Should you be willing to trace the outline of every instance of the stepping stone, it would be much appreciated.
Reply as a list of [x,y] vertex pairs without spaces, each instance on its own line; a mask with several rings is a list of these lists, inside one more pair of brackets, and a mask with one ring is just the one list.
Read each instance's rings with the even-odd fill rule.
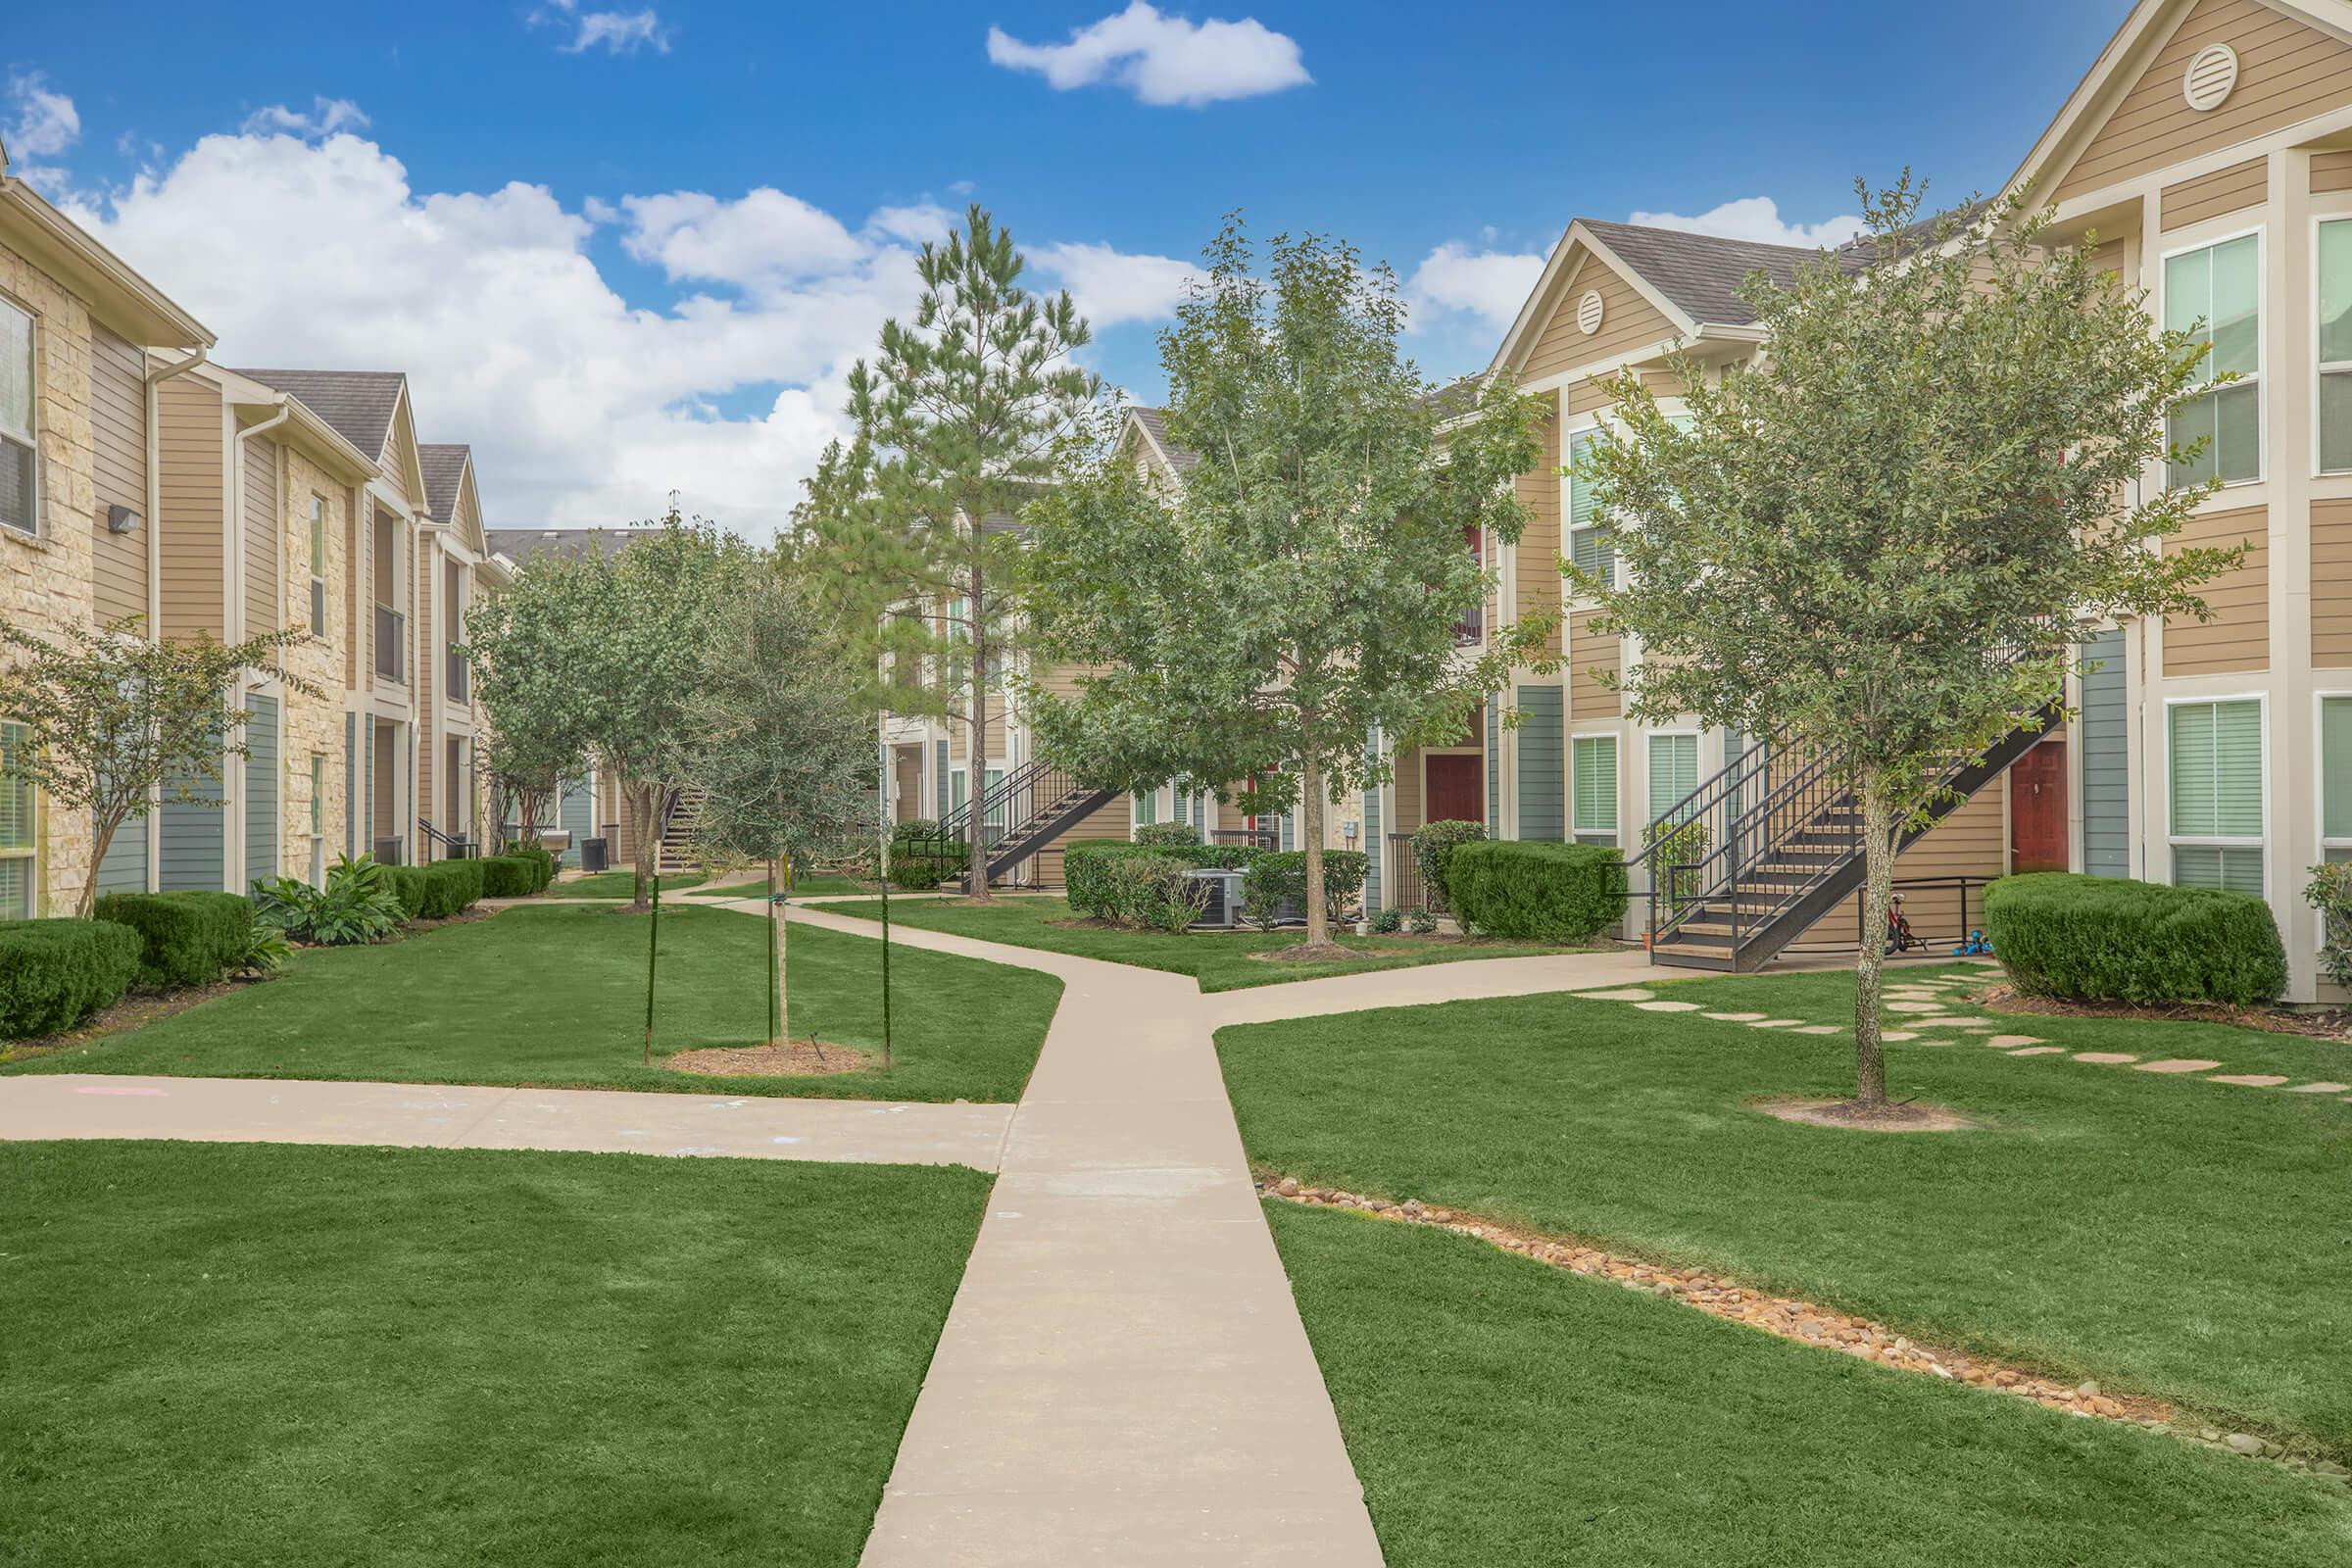
[[2284,1092],[2299,1094],[2326,1094],[2345,1092],[2352,1089],[2352,1085],[2324,1081],[2292,1086]]
[[1835,1035],[1842,1032],[1839,1026],[1828,1025],[1807,1025],[1793,1030],[1792,1033],[1807,1035]]
[[1899,1031],[1883,1031],[1881,1035],[1882,1042],[1905,1042],[1920,1038],[1915,1032]]
[[1939,1016],[1926,1021],[1937,1027],[1972,1029],[1991,1027],[1994,1020],[1981,1017],[1955,1017]]
[[2018,1035],[1996,1034],[1984,1042],[1987,1046],[1997,1049],[2038,1044],[2043,1043],[2036,1037]]
[[1763,1019],[1769,1015],[1761,1012],[1732,1012],[1710,1011],[1703,1014],[1705,1018],[1718,1021],[1752,1022]]
[[1645,1001],[1635,1004],[1638,1009],[1658,1012],[1688,1012],[1700,1010],[1700,1004],[1670,1001]]
[[1764,1019],[1752,1022],[1747,1026],[1763,1029],[1784,1028],[1801,1024],[1804,1020],[1792,1018],[1784,1018],[1780,1019]]
[[1592,1000],[1631,1002],[1643,1002],[1651,1000],[1656,994],[1652,991],[1637,988],[1623,988],[1619,989],[1569,993],[1574,998]]
[[2220,1061],[2198,1058],[2168,1058],[2136,1064],[2135,1070],[2157,1073],[2172,1074],[2202,1072],[2221,1065]]
[[2286,1083],[2287,1079],[2281,1075],[2258,1074],[2241,1074],[2237,1075],[2215,1075],[2206,1081],[2251,1087],[2275,1087]]
[[2128,1064],[2139,1060],[2135,1054],[2110,1052],[2085,1052],[2076,1054],[2073,1059],[2079,1061],[2099,1064]]
[[1895,1001],[1885,1004],[1886,1010],[1890,1012],[1913,1013],[1940,1012],[1948,1010],[1947,1004],[1940,1002]]
[[2016,1056],[2038,1056],[2065,1053],[2065,1047],[2043,1045],[2008,1051],[2006,1054]]

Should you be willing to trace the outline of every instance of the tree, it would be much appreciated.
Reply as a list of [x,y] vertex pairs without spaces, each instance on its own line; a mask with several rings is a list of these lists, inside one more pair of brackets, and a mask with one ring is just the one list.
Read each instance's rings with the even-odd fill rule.
[[[838,615],[855,633],[859,667],[874,673],[865,690],[872,704],[905,713],[937,715],[963,726],[973,807],[985,786],[992,699],[1030,639],[1021,607],[1024,551],[1013,518],[1053,473],[1057,444],[1099,395],[1099,380],[1069,361],[1092,337],[1066,292],[1041,299],[1020,284],[1025,263],[1008,232],[975,203],[962,229],[923,248],[916,267],[923,286],[911,325],[886,321],[874,363],[858,362],[848,383],[856,436],[827,450],[797,517]],[[985,855],[974,853],[966,880],[971,898],[988,899]]]
[[1601,601],[1601,630],[1640,638],[1643,660],[1621,678],[1629,717],[1652,724],[1690,716],[1757,736],[1784,729],[1796,752],[1823,759],[1860,811],[1866,875],[1856,992],[1857,1103],[1873,1111],[1886,1104],[1879,982],[1894,858],[1902,832],[1931,820],[1939,780],[1956,757],[1975,758],[2064,693],[2064,670],[2088,633],[2113,616],[2205,613],[2192,589],[2238,552],[2153,547],[2179,530],[2211,486],[2169,489],[2131,504],[2134,484],[2167,453],[2167,415],[2200,388],[2201,336],[2151,330],[2141,293],[2123,290],[2093,265],[2087,245],[2053,248],[2023,195],[1920,224],[1920,191],[1907,176],[1890,191],[1862,193],[1870,225],[1858,257],[1824,254],[1782,289],[1753,277],[1744,290],[1769,345],[1761,361],[1711,385],[1685,360],[1687,429],[1668,419],[1633,373],[1608,382],[1621,423],[1587,459],[1598,503],[1612,519],[1622,581],[1613,586],[1562,564],[1582,591]]
[[1404,744],[1455,734],[1515,663],[1539,662],[1549,623],[1534,618],[1497,632],[1483,655],[1466,657],[1455,631],[1494,586],[1465,538],[1516,542],[1526,518],[1510,480],[1538,462],[1540,404],[1498,377],[1467,407],[1440,397],[1396,351],[1404,314],[1391,270],[1365,268],[1355,250],[1318,235],[1274,238],[1264,278],[1237,220],[1206,250],[1207,270],[1161,340],[1171,438],[1201,458],[1173,490],[1145,477],[1129,456],[1100,440],[1028,514],[1035,527],[1035,621],[1049,655],[1091,669],[1071,697],[1031,694],[1041,751],[1102,785],[1153,787],[1178,776],[1203,782],[1249,780],[1257,810],[1303,809],[1308,953],[1329,945],[1322,870],[1325,804],[1387,773],[1366,743],[1375,726]]
[[[695,835],[716,859],[749,859],[766,866],[772,900],[780,875],[788,891],[794,866],[807,864],[814,851],[854,838],[874,816],[877,750],[870,720],[857,701],[854,668],[802,583],[777,574],[759,582],[723,607],[706,654],[702,686],[693,707],[693,775],[706,791]],[[783,1028],[770,1045],[789,1042],[788,923],[777,919],[771,903],[771,941]]]
[[249,756],[241,733],[249,714],[227,705],[227,695],[255,676],[273,677],[289,690],[315,696],[318,689],[277,662],[278,651],[307,639],[309,633],[290,629],[225,645],[203,633],[191,641],[146,641],[138,615],[98,628],[68,627],[55,643],[21,626],[0,622],[0,642],[29,657],[0,673],[0,710],[22,719],[30,735],[13,766],[58,808],[89,812],[92,832],[91,870],[74,907],[76,916],[88,917],[94,907],[98,870],[122,823],[146,817],[157,799],[218,808],[226,758]]
[[547,755],[586,757],[618,781],[633,835],[633,909],[643,911],[658,859],[660,835],[691,771],[695,742],[689,714],[706,673],[708,653],[721,608],[762,571],[756,551],[700,519],[686,523],[674,512],[616,555],[594,552],[576,559],[539,558],[526,564],[508,593],[486,600],[468,613],[468,652],[494,730],[531,739]]

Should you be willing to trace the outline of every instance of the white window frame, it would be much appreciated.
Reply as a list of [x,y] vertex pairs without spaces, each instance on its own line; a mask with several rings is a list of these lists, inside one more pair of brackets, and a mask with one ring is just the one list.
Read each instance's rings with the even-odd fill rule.
[[2309,446],[2312,477],[2352,474],[2352,465],[2335,468],[2327,467],[2323,461],[2322,434],[2322,399],[2325,380],[2331,374],[2341,374],[2352,380],[2352,360],[2326,362],[2319,359],[2322,322],[2320,314],[2322,278],[2320,240],[2322,230],[2329,223],[2340,223],[2352,228],[2352,210],[2315,214],[2310,220],[2309,256],[2311,276],[2309,310],[2311,329],[2309,348],[2313,358],[2309,419]]
[[[1595,413],[1575,426],[1563,428],[1561,435],[1560,510],[1561,535],[1561,553],[1569,562],[1574,562],[1576,529],[1572,522],[1575,479],[1572,475],[1574,443],[1579,436],[1596,438],[1609,434],[1608,422]],[[1618,579],[1616,559],[1612,548],[1610,560],[1610,585],[1615,586]],[[1581,607],[1597,602],[1588,596],[1580,596],[1573,602]],[[1597,528],[1603,525],[1595,521],[1588,527]]]
[[[2267,279],[2266,225],[2256,224],[2162,251],[2157,259],[2155,322],[2160,330],[2169,314],[2169,263],[2173,259],[2221,246],[2251,235],[2256,239],[2256,367],[2251,375],[2241,377],[2233,385],[2254,387],[2256,399],[2257,469],[2251,478],[2225,481],[2220,488],[2225,491],[2260,485],[2268,479],[2270,464],[2267,412],[2267,332],[2271,318]],[[2206,326],[2210,343],[2212,321],[2208,316]],[[2168,470],[2164,482],[2169,490],[2172,481]],[[2316,252],[2314,266],[2316,298]]]
[[1687,737],[1692,741],[1694,785],[1703,785],[1707,777],[1705,757],[1706,733],[1695,727],[1672,726],[1644,731],[1644,832],[1655,819],[1647,811],[1651,790],[1652,742],[1662,738]]
[[1163,820],[1173,820],[1173,815],[1163,819],[1158,813],[1159,789],[1130,792],[1131,830],[1149,825],[1155,825]]
[[[2164,700],[2163,775],[2168,885],[2178,886],[2177,850],[2180,848],[2254,849],[2259,853],[2263,875],[2263,899],[2271,898],[2272,858],[2268,851],[2273,793],[2270,787],[2271,734],[2267,694],[2256,691],[2205,695],[2169,696]],[[2260,816],[2263,832],[2251,841],[2242,837],[2177,835],[2173,832],[2173,710],[2184,706],[2210,706],[2248,701],[2257,703],[2261,717],[2261,745],[2259,751],[2261,781]]]
[[41,449],[41,407],[43,348],[43,317],[27,304],[13,295],[0,290],[0,309],[13,310],[26,318],[28,323],[27,350],[29,354],[27,430],[24,440],[32,466],[32,526],[28,532],[0,524],[0,536],[12,535],[26,539],[46,539],[45,469]]
[[309,629],[314,637],[322,640],[328,637],[328,602],[325,586],[324,559],[331,522],[331,509],[325,497],[315,490],[309,493],[312,510],[309,542],[311,546],[310,575],[312,586],[311,608],[314,612]]
[[1614,777],[1612,789],[1613,822],[1607,831],[1610,843],[1622,852],[1625,848],[1625,802],[1624,798],[1625,751],[1623,732],[1620,728],[1595,728],[1579,731],[1573,729],[1568,738],[1566,757],[1568,767],[1566,786],[1564,840],[1570,843],[1586,843],[1585,833],[1599,835],[1600,829],[1580,829],[1576,820],[1576,743],[1581,740],[1606,740],[1611,741]]
[[[23,847],[0,845],[0,859],[24,861],[27,868],[25,903],[20,910],[0,909],[0,920],[38,917],[41,891],[40,849],[42,838],[42,793],[36,786],[28,789],[28,842]],[[20,720],[0,717],[0,727],[22,728],[24,732],[24,745],[31,745],[31,728]]]
[[[2352,859],[2352,835],[2328,835],[2325,815],[2327,779],[2324,747],[2324,716],[2328,699],[2352,701],[2352,689],[2323,689],[2315,692],[2312,711],[2313,729],[2314,828],[2321,862],[2327,862],[2331,853],[2341,852],[2345,858]],[[2325,950],[2327,934],[2325,920],[2317,920],[2315,924],[2315,952]]]

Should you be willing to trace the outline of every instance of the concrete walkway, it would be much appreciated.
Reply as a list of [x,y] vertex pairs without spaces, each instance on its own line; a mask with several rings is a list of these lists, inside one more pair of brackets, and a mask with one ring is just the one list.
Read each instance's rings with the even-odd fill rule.
[[[1608,988],[1660,977],[1643,952],[1632,949],[1592,953],[1460,960],[1350,974],[1211,994],[1201,1000],[1211,1029],[1231,1024],[1282,1020],[1389,1007]],[[1697,971],[1673,971],[1673,978],[1697,978]]]
[[997,1170],[1014,1107],[999,1104],[932,1104],[632,1092],[311,1081],[58,1074],[0,1076],[0,1140],[163,1138],[199,1141],[564,1151],[807,1160],[963,1165]]

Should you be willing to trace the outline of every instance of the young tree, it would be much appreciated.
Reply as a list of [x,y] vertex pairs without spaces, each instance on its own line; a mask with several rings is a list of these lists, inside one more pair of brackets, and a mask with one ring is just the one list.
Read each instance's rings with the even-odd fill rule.
[[28,657],[0,672],[0,709],[27,725],[30,739],[12,765],[58,808],[91,813],[91,872],[75,905],[75,915],[87,918],[94,906],[98,871],[118,831],[127,821],[145,818],[157,799],[218,808],[226,758],[248,756],[242,733],[248,712],[227,706],[226,695],[256,675],[275,677],[288,690],[316,696],[317,687],[278,664],[277,652],[308,637],[307,631],[280,631],[226,646],[205,635],[187,642],[149,642],[141,634],[138,615],[97,629],[70,626],[55,643],[23,627],[0,622],[0,643]]
[[1919,191],[1908,178],[1865,200],[1864,269],[1825,254],[1784,290],[1752,278],[1745,290],[1769,344],[1762,361],[1713,385],[1684,362],[1688,429],[1668,420],[1634,374],[1608,382],[1621,426],[1588,458],[1599,504],[1614,520],[1619,586],[1562,566],[1603,609],[1602,630],[1639,637],[1643,661],[1621,678],[1629,717],[1654,724],[1688,715],[1760,736],[1786,727],[1797,752],[1824,759],[1860,810],[1866,878],[1856,993],[1857,1103],[1872,1111],[1886,1104],[1879,982],[1894,858],[1902,831],[1930,820],[1936,788],[1955,757],[1975,757],[2063,694],[2065,667],[2096,625],[2113,616],[2205,613],[2193,586],[2234,560],[2236,551],[2154,549],[2183,524],[2210,487],[2157,490],[2133,505],[2133,487],[2167,452],[2167,415],[2201,387],[2202,335],[2153,331],[2139,293],[2120,289],[2082,247],[2053,248],[2022,196],[1919,224]]
[[1466,656],[1454,630],[1494,586],[1465,539],[1516,542],[1526,517],[1509,481],[1538,462],[1540,405],[1503,379],[1484,387],[1469,407],[1441,398],[1396,351],[1404,317],[1393,273],[1324,236],[1276,237],[1262,277],[1237,220],[1206,249],[1207,271],[1161,341],[1171,437],[1201,458],[1173,492],[1141,476],[1130,456],[1097,446],[1028,511],[1035,527],[1035,619],[1047,654],[1093,669],[1070,698],[1031,694],[1041,750],[1101,783],[1153,787],[1172,778],[1254,781],[1258,809],[1302,808],[1308,953],[1330,944],[1322,871],[1325,805],[1385,771],[1365,745],[1375,726],[1403,742],[1457,731],[1514,664],[1542,661],[1545,621],[1498,629],[1482,656]]
[[[875,814],[877,748],[869,717],[856,698],[858,679],[803,583],[772,575],[748,588],[723,608],[706,654],[702,685],[692,709],[694,747],[691,775],[706,789],[695,836],[718,859],[741,858],[765,865],[772,899],[780,878],[788,891],[794,865],[807,863],[815,850],[854,839]],[[788,922],[776,918],[771,902],[771,941],[783,1029],[770,1045],[789,1042]]]
[[[941,715],[965,730],[969,798],[976,803],[986,783],[988,718],[1029,635],[1020,609],[1024,552],[1013,518],[1053,472],[1056,445],[1099,395],[1099,380],[1069,361],[1092,337],[1066,292],[1041,299],[1020,284],[1025,263],[1008,232],[975,203],[962,229],[924,247],[917,264],[922,289],[912,323],[886,322],[876,360],[858,364],[849,380],[855,439],[828,449],[797,518],[842,623],[853,629],[869,701],[898,712]],[[977,901],[988,898],[985,855],[974,848],[966,890]]]

